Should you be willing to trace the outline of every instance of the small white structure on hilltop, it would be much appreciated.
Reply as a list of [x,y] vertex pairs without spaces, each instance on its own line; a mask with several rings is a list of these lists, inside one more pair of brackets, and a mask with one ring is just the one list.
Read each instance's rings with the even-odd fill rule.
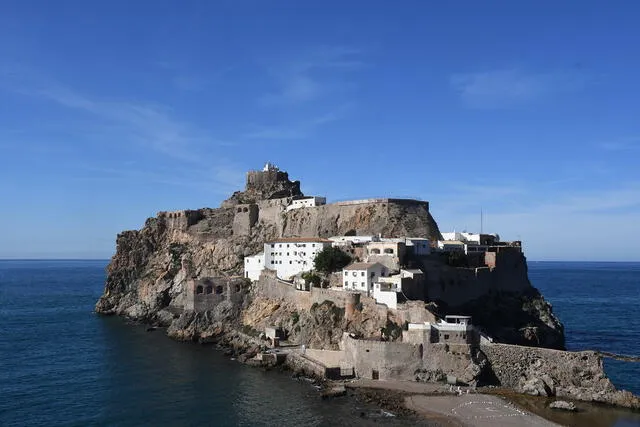
[[366,292],[368,293],[373,290],[373,284],[379,277],[386,276],[388,272],[387,268],[383,265],[376,262],[374,263],[358,262],[357,263],[353,263],[343,269],[343,289],[348,290],[352,290]]
[[325,248],[331,246],[331,240],[310,237],[298,237],[294,238],[281,238],[270,241],[264,244],[264,252],[250,257],[245,257],[245,277],[257,281],[263,268],[267,268],[276,271],[276,274],[279,278],[288,280],[299,273],[312,270],[314,267],[314,261],[317,254]]
[[326,198],[318,196],[299,196],[293,198],[292,202],[287,206],[286,211],[289,211],[294,209],[312,207],[324,205],[326,204]]
[[264,172],[275,171],[279,171],[279,168],[275,165],[269,162],[267,162],[264,167],[263,170]]

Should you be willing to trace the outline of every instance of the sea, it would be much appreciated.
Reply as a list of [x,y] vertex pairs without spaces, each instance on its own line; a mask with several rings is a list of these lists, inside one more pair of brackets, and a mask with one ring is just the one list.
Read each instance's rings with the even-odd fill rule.
[[[142,325],[132,324],[121,318],[93,314],[93,307],[103,290],[107,261],[49,260],[0,260],[0,426],[265,426],[269,425],[298,426],[429,425],[427,421],[394,417],[371,404],[351,398],[322,400],[316,387],[305,379],[294,378],[288,373],[251,368],[228,358],[212,347],[171,341],[162,330],[149,331]],[[595,349],[640,357],[640,263],[601,263],[529,262],[529,275],[533,285],[541,290],[566,327],[567,346],[570,350]],[[616,386],[640,394],[640,364],[606,360],[606,371]]]

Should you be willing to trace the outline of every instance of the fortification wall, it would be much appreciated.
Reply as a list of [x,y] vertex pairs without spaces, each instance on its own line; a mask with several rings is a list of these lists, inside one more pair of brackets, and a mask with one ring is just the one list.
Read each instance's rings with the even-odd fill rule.
[[398,342],[391,342],[360,340],[354,339],[345,334],[342,344],[345,356],[345,363],[353,367],[357,377],[370,379],[391,380],[413,380],[415,372],[422,367],[422,346]]
[[286,300],[293,303],[300,309],[310,309],[313,304],[321,304],[325,301],[331,301],[338,307],[352,310],[360,301],[360,294],[329,289],[313,288],[309,291],[298,290],[291,284],[276,278],[275,271],[264,269],[259,280],[253,283],[254,292],[262,296],[272,299]]
[[202,212],[198,210],[179,210],[177,211],[162,211],[157,214],[157,218],[165,222],[168,227],[173,228],[185,229],[190,226],[195,224],[203,218]]
[[478,268],[457,268],[445,266],[440,263],[426,263],[422,266],[425,272],[427,299],[435,301],[443,301],[451,307],[459,306],[485,295],[491,291],[522,292],[530,287],[527,272],[526,258],[520,252],[512,251],[507,251],[496,254],[496,263],[495,268],[482,267]]
[[191,279],[188,281],[185,290],[184,309],[199,312],[214,310],[216,306],[225,301],[235,304],[240,304],[243,300],[247,291],[241,278],[203,278],[198,280]]
[[430,215],[427,202],[407,200],[398,201],[393,199],[365,199],[367,200],[343,202],[309,208],[291,210],[282,215],[280,229],[284,237],[310,237],[314,236],[327,237],[344,234],[348,232],[354,232],[358,235],[370,235],[380,233],[384,236],[403,236],[424,237],[436,240],[440,235],[437,225]]
[[255,225],[258,220],[259,213],[257,204],[239,204],[234,207],[235,213],[232,227],[233,235],[238,236],[245,235],[249,235],[253,226]]

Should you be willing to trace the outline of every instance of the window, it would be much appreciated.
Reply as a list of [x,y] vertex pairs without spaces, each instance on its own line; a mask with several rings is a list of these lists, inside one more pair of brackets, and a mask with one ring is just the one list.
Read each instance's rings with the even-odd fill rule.
[[363,270],[361,273],[361,276],[365,276],[366,274]]
[[274,264],[274,260],[271,260],[271,264]]
[[365,282],[361,282],[361,286],[365,287],[363,286],[365,286]]
[[355,288],[357,285],[357,283],[356,282],[352,282],[352,286]]
[[376,248],[373,249],[372,248],[370,252],[373,254],[380,254],[380,250]]
[[216,294],[222,294],[223,290],[223,287],[221,285],[217,285],[219,286],[216,286],[215,291]]
[[348,276],[348,271],[345,271],[345,276]]
[[394,252],[395,251],[391,248],[386,248],[385,250],[384,248],[384,253],[387,254],[393,254]]
[[370,274],[371,278],[374,278],[376,274],[375,272],[371,272],[371,276]]
[[292,261],[289,261],[289,264],[292,264]]
[[348,281],[345,281],[344,284],[345,287],[348,287]]
[[206,289],[206,294],[211,294],[212,292],[212,286],[207,286]]
[[279,244],[279,247],[282,248],[282,244]]
[[311,245],[313,246],[311,247],[315,247],[315,243]]
[[294,256],[297,255],[297,251],[294,251],[293,254]]
[[444,334],[444,339],[447,340],[449,339],[449,334]]
[[288,257],[290,253],[288,252],[286,254]]
[[289,244],[287,244],[286,247],[289,248]]
[[352,274],[355,278],[357,276],[357,272],[354,271]]
[[275,248],[275,244],[271,244],[271,248]]
[[203,287],[201,286],[197,286],[196,291],[197,294],[202,294],[203,292]]

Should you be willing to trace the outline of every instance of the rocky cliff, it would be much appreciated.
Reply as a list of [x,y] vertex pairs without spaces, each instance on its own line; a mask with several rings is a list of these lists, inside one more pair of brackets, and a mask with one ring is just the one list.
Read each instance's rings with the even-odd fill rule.
[[[430,214],[428,202],[394,199],[371,199],[290,210],[286,209],[292,198],[301,196],[299,181],[290,181],[286,173],[280,171],[248,172],[246,190],[234,194],[217,209],[206,208],[202,209],[159,213],[156,217],[148,219],[141,230],[121,232],[117,238],[117,250],[108,267],[104,293],[96,304],[96,312],[121,315],[137,320],[172,326],[170,330],[174,337],[184,339],[201,339],[225,328],[260,328],[268,319],[259,317],[260,307],[249,292],[240,304],[227,301],[212,313],[185,313],[186,300],[191,282],[205,278],[234,277],[242,274],[243,258],[261,251],[265,241],[276,237],[317,236],[326,237],[343,234],[425,237],[436,240],[441,236],[437,224]],[[495,267],[494,273],[481,276],[442,265],[429,267],[429,294],[441,288],[431,299],[437,302],[459,294],[462,289],[498,289],[497,294],[488,292],[477,303],[451,305],[476,317],[488,333],[494,333],[504,342],[561,348],[564,343],[562,327],[542,297],[530,285],[526,276],[526,263],[523,258],[509,266]],[[361,331],[340,316],[331,317],[329,312],[319,310],[308,318],[306,313],[300,317],[304,325],[317,323],[316,336],[327,336],[329,330],[335,336],[338,330],[351,330],[367,336],[379,331],[390,320],[385,316],[371,317],[367,319],[372,326]],[[280,320],[291,317],[293,311],[282,308]],[[335,347],[336,339],[327,339],[325,348]],[[476,295],[470,292],[472,300],[477,300]]]

